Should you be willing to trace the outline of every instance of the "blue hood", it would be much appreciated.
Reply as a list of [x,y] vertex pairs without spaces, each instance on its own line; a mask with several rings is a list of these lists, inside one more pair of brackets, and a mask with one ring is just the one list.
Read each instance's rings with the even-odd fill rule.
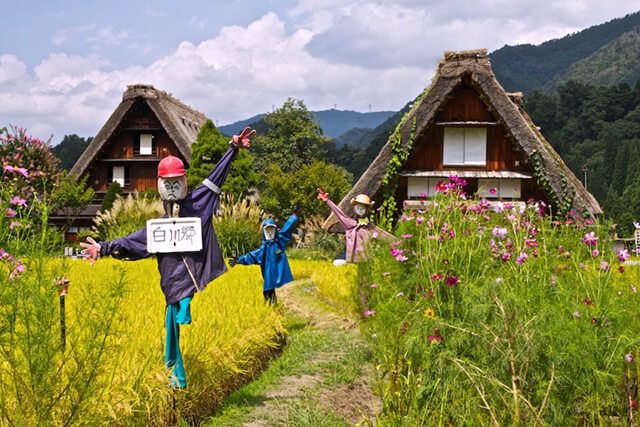
[[275,239],[271,241],[267,241],[265,237],[264,228],[269,225],[277,226],[277,225],[273,220],[268,218],[269,219],[265,219],[262,224],[262,240],[263,244],[266,243],[276,242],[274,241],[277,239],[273,238]]

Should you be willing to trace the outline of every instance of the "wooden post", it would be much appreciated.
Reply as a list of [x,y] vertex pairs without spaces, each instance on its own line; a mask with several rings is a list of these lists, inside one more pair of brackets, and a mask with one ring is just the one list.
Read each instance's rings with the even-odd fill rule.
[[66,333],[65,310],[65,300],[68,290],[69,279],[63,276],[64,277],[56,277],[54,281],[55,286],[58,288],[59,292],[60,314],[60,320],[61,342],[61,348],[64,353],[66,345]]

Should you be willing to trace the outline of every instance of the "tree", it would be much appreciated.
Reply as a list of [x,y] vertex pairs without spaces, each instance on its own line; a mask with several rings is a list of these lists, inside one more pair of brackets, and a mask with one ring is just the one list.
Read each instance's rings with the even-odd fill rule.
[[90,187],[86,187],[87,175],[79,182],[76,176],[63,170],[59,177],[56,190],[53,195],[52,205],[56,209],[62,209],[66,218],[64,229],[66,230],[71,224],[73,218],[75,217],[91,203],[95,195],[94,190]]
[[86,139],[74,134],[70,135],[65,135],[59,144],[51,149],[53,153],[60,161],[60,168],[69,171],[85,150],[93,138],[91,137]]
[[310,216],[318,214],[328,215],[329,210],[325,203],[319,203],[316,197],[316,189],[323,187],[337,203],[350,190],[353,176],[343,168],[320,161],[315,161],[308,165],[304,165],[296,172],[285,172],[276,165],[272,165],[269,171],[265,176],[264,190],[261,194],[261,207],[267,212],[281,219],[290,214],[294,208],[302,208],[302,216]]
[[273,164],[286,173],[295,172],[305,165],[309,165],[312,161],[322,158],[325,151],[325,146],[329,139],[323,135],[323,131],[318,121],[314,119],[313,113],[308,110],[303,101],[289,98],[282,107],[265,116],[264,120],[269,127],[266,135],[257,135],[253,142],[252,151],[254,155],[254,166],[257,171],[263,173],[269,170]]
[[[202,127],[192,148],[191,161],[190,167],[187,171],[187,176],[189,188],[193,189],[200,185],[209,174],[228,149],[228,138],[224,137],[215,126],[211,120],[207,120]],[[233,162],[228,177],[221,189],[226,193],[242,196],[247,195],[250,188],[258,184],[258,176],[252,168],[252,156],[245,150],[239,150]]]
[[105,212],[111,209],[114,203],[118,196],[123,196],[124,194],[123,190],[119,182],[115,181],[110,184],[104,197],[101,206],[100,211]]

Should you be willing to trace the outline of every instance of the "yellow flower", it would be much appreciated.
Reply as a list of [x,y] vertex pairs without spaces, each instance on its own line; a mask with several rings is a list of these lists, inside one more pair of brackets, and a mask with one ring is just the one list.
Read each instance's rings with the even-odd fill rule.
[[435,314],[434,310],[430,308],[427,308],[424,313],[426,318],[430,319],[434,318]]

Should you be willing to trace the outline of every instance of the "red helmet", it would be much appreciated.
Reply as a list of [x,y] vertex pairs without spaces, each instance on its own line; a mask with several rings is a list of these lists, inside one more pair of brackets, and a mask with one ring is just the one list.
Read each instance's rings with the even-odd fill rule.
[[158,166],[158,176],[164,178],[180,177],[185,175],[185,169],[182,160],[177,157],[171,155],[166,157],[161,160]]

